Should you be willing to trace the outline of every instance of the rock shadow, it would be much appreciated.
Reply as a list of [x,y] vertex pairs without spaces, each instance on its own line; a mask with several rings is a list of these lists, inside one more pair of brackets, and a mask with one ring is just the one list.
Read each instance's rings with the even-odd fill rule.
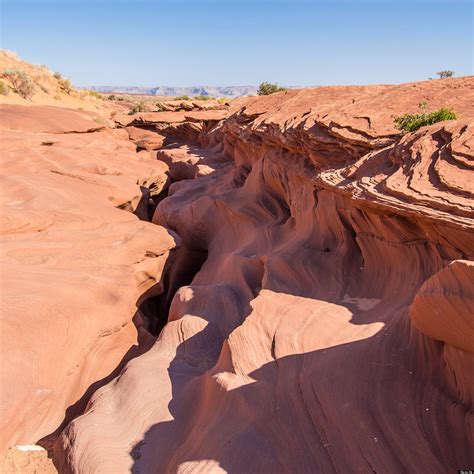
[[[272,344],[272,361],[247,374],[241,374],[212,366],[205,371],[184,357],[185,349],[182,343],[168,369],[172,387],[172,398],[168,405],[172,420],[154,424],[130,452],[134,460],[132,473],[176,472],[179,466],[204,461],[207,469],[219,468],[230,473],[263,473],[290,472],[301,473],[353,471],[394,472],[410,471],[416,466],[428,466],[432,472],[441,473],[460,465],[472,465],[473,459],[468,436],[460,430],[467,415],[465,407],[453,406],[453,399],[440,372],[432,369],[441,361],[443,345],[423,336],[407,324],[407,314],[402,314],[388,332],[383,330],[368,338],[294,355],[275,357],[275,339]],[[187,346],[195,343],[202,348],[202,341],[213,337],[209,326],[185,342]],[[383,310],[365,312],[364,324],[382,320],[377,315]],[[252,311],[248,304],[244,318]]]

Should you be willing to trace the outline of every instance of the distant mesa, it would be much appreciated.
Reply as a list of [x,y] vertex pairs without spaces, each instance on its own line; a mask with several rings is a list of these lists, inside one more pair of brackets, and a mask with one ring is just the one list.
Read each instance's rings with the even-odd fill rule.
[[103,93],[118,93],[144,95],[171,96],[192,96],[199,95],[217,97],[224,97],[235,98],[245,96],[256,95],[257,91],[257,86],[229,86],[225,87],[211,86],[198,86],[182,87],[162,86],[154,87],[118,86],[88,86],[87,89]]

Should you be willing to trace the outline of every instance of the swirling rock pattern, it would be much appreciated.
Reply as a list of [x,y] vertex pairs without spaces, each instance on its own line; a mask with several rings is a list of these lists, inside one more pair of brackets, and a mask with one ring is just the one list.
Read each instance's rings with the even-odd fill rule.
[[[179,234],[184,261],[199,253],[208,257],[195,267],[192,280],[175,284],[167,323],[151,350],[128,363],[119,377],[93,395],[87,412],[68,426],[55,446],[55,457],[64,472],[391,472],[427,470],[440,473],[472,465],[474,360],[472,341],[474,231],[472,192],[474,155],[472,146],[473,78],[392,86],[321,88],[237,101],[229,117],[199,137],[208,146],[202,158],[211,173],[171,184],[169,196],[158,205],[153,221]],[[393,115],[413,110],[421,100],[456,108],[461,120],[431,126],[402,138],[393,127]],[[198,164],[195,144],[188,164],[193,171]]]
[[165,229],[140,220],[134,215],[121,209],[136,210],[143,199],[144,190],[152,188],[159,190],[167,183],[166,165],[140,158],[124,130],[111,130],[93,120],[85,113],[50,107],[3,106],[0,112],[2,169],[1,186],[2,216],[0,224],[2,244],[0,343],[1,356],[0,371],[1,416],[0,451],[16,444],[32,444],[54,431],[84,409],[88,399],[95,389],[118,373],[117,368],[132,355],[138,353],[137,330],[132,320],[137,312],[137,301],[144,293],[158,284],[169,252],[175,246],[174,239]]
[[[158,162],[178,167],[166,199],[161,200],[153,216],[152,232],[171,233],[166,250],[179,246],[171,253],[163,283],[150,286],[159,295],[158,310],[168,321],[150,349],[129,361],[117,377],[93,393],[85,413],[71,422],[55,443],[54,458],[61,471],[82,473],[163,472],[416,472],[421,469],[441,473],[473,465],[473,383],[474,356],[471,343],[473,283],[470,277],[474,251],[472,195],[472,130],[474,83],[472,77],[392,86],[334,87],[288,91],[266,97],[237,100],[221,118],[191,119],[154,114],[123,124],[171,137],[174,144],[155,150],[161,139],[129,129],[129,137],[141,141],[143,160],[156,155]],[[403,137],[393,126],[393,115],[416,111],[421,100],[433,107],[453,107],[460,120],[435,125]],[[102,130],[91,134],[121,134],[125,131]],[[130,295],[120,289],[120,296],[130,302]]]

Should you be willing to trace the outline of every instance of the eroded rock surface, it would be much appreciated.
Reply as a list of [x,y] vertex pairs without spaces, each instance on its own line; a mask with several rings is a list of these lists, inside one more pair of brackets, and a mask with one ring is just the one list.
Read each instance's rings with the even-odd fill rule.
[[[95,122],[88,113],[51,107],[26,107],[2,105],[0,139],[2,161],[1,184],[2,217],[0,223],[2,244],[0,346],[0,376],[1,408],[0,451],[17,444],[33,444],[53,432],[84,409],[88,399],[97,387],[113,377],[128,358],[139,353],[136,325],[140,327],[142,318],[137,308],[145,296],[159,291],[162,272],[170,250],[175,247],[175,238],[166,229],[138,219],[131,211],[137,211],[153,192],[158,193],[168,183],[167,166],[139,155],[125,130],[113,130]],[[148,333],[141,329],[143,347],[149,342]]]
[[[199,177],[173,183],[154,213],[153,222],[176,233],[182,241],[165,290],[170,304],[168,322],[151,349],[128,363],[119,376],[92,396],[86,413],[69,424],[55,446],[55,459],[64,472],[359,472],[427,471],[441,473],[473,465],[474,421],[472,416],[474,359],[471,337],[473,288],[471,263],[474,259],[473,202],[473,78],[391,86],[341,87],[285,92],[266,97],[241,100],[232,105],[229,118],[199,131],[193,145],[167,146],[167,158],[188,155],[189,173]],[[393,127],[393,116],[415,111],[422,100],[434,107],[451,106],[459,114],[459,121],[437,124],[403,137]],[[206,166],[206,173],[194,173],[199,165]],[[199,144],[207,147],[199,159]]]

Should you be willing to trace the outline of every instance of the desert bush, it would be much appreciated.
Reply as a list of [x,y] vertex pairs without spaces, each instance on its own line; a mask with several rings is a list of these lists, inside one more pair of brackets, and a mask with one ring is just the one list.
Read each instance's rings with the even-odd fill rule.
[[175,100],[190,100],[190,97],[186,95],[181,95],[183,96],[178,96],[173,99]]
[[230,100],[228,98],[224,97],[220,98],[218,100],[219,105],[220,104],[228,104]]
[[[396,128],[405,132],[413,132],[424,126],[447,120],[453,120],[457,119],[456,113],[447,108],[442,108],[438,110],[430,113],[412,114],[406,114],[394,118]],[[423,108],[420,106],[427,103],[421,103],[419,108]]]
[[98,92],[91,90],[89,90],[85,89],[86,94],[97,99],[102,99],[102,95]]
[[257,92],[258,95],[269,95],[278,92],[284,91],[287,89],[283,87],[280,87],[277,83],[263,82],[259,85],[259,88]]
[[69,94],[73,91],[73,87],[71,81],[67,79],[63,78],[63,76],[58,72],[57,72],[53,75],[57,82],[60,90],[65,93]]
[[424,101],[423,101],[418,104],[418,106],[419,108],[424,111],[427,110],[428,106],[428,102]]
[[61,91],[67,94],[69,94],[71,93],[73,89],[71,81],[67,79],[63,79],[57,82]]
[[0,94],[3,95],[8,95],[9,93],[9,88],[3,80],[0,80]]
[[9,81],[14,91],[18,93],[22,97],[26,99],[30,98],[33,93],[35,89],[35,85],[26,72],[14,69],[9,70],[5,70],[1,76]]
[[117,98],[113,93],[111,96],[110,94],[107,98],[107,100],[113,101],[117,100]]
[[205,101],[213,99],[213,97],[211,96],[201,95],[198,95],[194,96],[195,101],[196,100],[200,100]]
[[57,101],[61,100],[61,97],[57,94],[56,93],[53,97],[53,99]]
[[444,70],[436,73],[439,77],[440,79],[453,77],[455,73],[451,70]]
[[149,109],[147,105],[143,102],[142,102],[135,104],[131,107],[129,111],[129,115],[132,115],[139,112],[145,112],[149,111]]

